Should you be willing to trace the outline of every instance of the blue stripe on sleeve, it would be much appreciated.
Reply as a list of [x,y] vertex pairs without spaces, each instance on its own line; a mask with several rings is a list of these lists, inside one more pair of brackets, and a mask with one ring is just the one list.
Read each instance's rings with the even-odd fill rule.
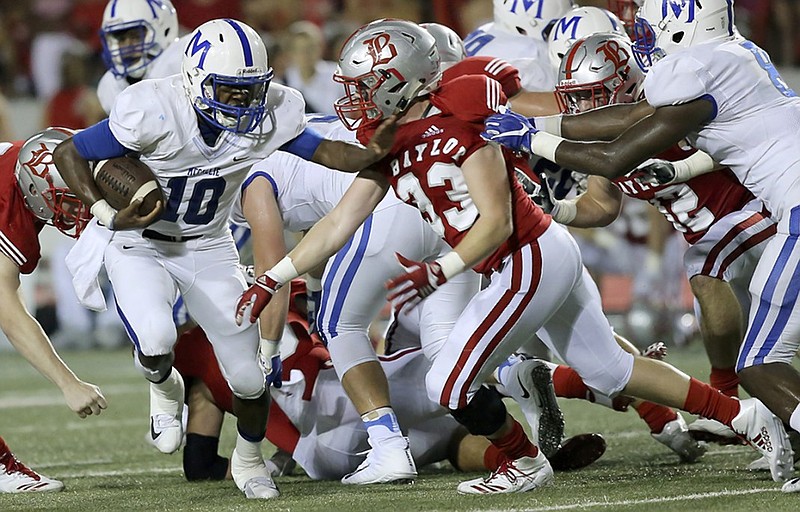
[[133,152],[121,144],[115,137],[111,131],[109,125],[109,120],[105,119],[73,136],[73,142],[79,155],[86,160],[95,161],[104,160],[112,158],[124,156]]
[[267,172],[258,170],[254,172],[248,176],[241,186],[240,191],[241,189],[242,194],[246,189],[252,182],[255,178],[259,177],[263,177],[268,180],[271,184],[274,193],[276,198],[278,197],[278,188],[276,183],[274,180]]
[[304,159],[310,161],[319,146],[325,139],[314,130],[307,127],[297,137],[283,145],[280,150],[288,152]]

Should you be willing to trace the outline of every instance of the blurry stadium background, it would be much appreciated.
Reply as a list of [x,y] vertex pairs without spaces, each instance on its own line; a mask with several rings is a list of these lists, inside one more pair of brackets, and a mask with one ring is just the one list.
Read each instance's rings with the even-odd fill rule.
[[[22,139],[49,124],[81,129],[105,117],[93,91],[104,69],[100,55],[99,28],[106,0],[0,0],[0,140]],[[359,25],[385,16],[448,24],[463,36],[492,17],[491,0],[174,0],[183,34],[211,18],[228,17],[240,19],[259,30],[268,45],[276,79],[304,92],[310,110],[332,113],[332,102],[341,95],[341,87],[330,79],[341,42]],[[630,202],[623,216],[608,229],[578,235],[586,262],[600,284],[606,311],[617,329],[644,345],[657,338],[680,347],[698,335],[690,294],[681,263],[684,242],[659,215],[652,215],[647,205]],[[95,315],[77,305],[63,261],[72,241],[47,228],[42,233],[43,259],[34,275],[24,277],[23,287],[30,307],[60,349],[122,346],[127,343],[115,311]],[[736,22],[740,31],[769,52],[786,80],[795,88],[800,88],[800,33],[794,29],[800,22],[800,3],[792,0],[736,0]],[[11,348],[0,332],[0,351]],[[577,3],[606,7],[606,0]]]

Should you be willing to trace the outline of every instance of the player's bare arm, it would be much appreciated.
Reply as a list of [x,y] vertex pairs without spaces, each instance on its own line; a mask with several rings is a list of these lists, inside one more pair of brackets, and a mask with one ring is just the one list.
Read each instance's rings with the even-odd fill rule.
[[[96,205],[105,203],[102,194],[93,179],[90,163],[85,159],[81,157],[72,138],[58,145],[53,154],[54,161],[68,186],[85,204],[93,208],[93,214],[101,218],[98,214]],[[112,209],[106,213],[113,219],[113,229],[118,230],[143,228],[151,224],[162,214],[163,204],[158,200],[153,210],[144,215],[140,215],[139,208],[143,199],[136,199],[127,207],[117,212]]]
[[385,195],[389,185],[388,179],[382,174],[370,169],[361,171],[335,208],[312,227],[307,234],[288,255],[268,271],[257,278],[256,283],[243,294],[237,306],[236,315],[237,323],[241,324],[247,309],[252,306],[249,317],[251,323],[255,322],[261,312],[271,300],[276,291],[291,280],[317,266],[338,251],[357,230]]
[[523,90],[509,99],[514,110],[515,111],[527,117],[542,116],[549,116],[559,114],[560,110],[555,94],[551,92],[536,92]]
[[611,141],[618,137],[634,124],[651,115],[655,112],[655,108],[648,104],[646,100],[631,104],[615,104],[574,115],[564,115],[561,119],[561,136],[568,139],[579,141]]
[[644,118],[632,126],[611,142],[592,142],[586,143],[566,141],[560,144],[555,152],[556,162],[568,168],[589,174],[598,175],[611,179],[623,176],[652,156],[661,152],[676,144],[693,130],[713,116],[714,105],[706,99],[700,99],[680,105],[660,107],[651,115]]
[[381,159],[388,153],[392,146],[397,126],[397,116],[391,116],[381,123],[370,140],[366,147],[342,141],[323,140],[313,155],[312,161],[330,168],[350,172],[358,172]]
[[587,191],[575,200],[575,218],[565,224],[573,227],[586,228],[604,227],[612,223],[619,216],[622,205],[622,193],[610,180],[597,176],[591,176],[588,181]]
[[40,325],[27,310],[19,291],[19,269],[14,262],[2,255],[0,259],[0,302],[3,306],[0,310],[0,327],[16,350],[43,375],[60,388],[70,409],[82,418],[92,414],[98,414],[108,406],[99,387],[79,380],[58,355]]
[[[283,226],[281,214],[270,182],[264,176],[257,176],[252,180],[243,193],[242,202],[242,211],[251,229],[254,260],[256,275],[262,274],[286,256],[287,251],[283,235]],[[275,298],[265,309],[260,318],[260,334],[262,339],[276,341],[280,340],[282,335],[289,304],[289,286],[277,292]]]
[[495,251],[513,232],[511,193],[503,155],[499,148],[493,145],[488,145],[473,153],[461,166],[469,193],[479,213],[477,219],[466,235],[454,248],[464,263],[466,268],[471,268]]

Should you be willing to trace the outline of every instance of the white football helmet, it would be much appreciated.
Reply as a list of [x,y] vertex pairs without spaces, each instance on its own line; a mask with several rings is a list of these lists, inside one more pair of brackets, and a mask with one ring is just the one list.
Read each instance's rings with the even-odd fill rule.
[[463,41],[454,30],[444,25],[436,23],[423,23],[419,25],[429,31],[435,40],[440,59],[440,65],[444,68],[461,61],[467,56]]
[[72,136],[75,132],[65,128],[54,128],[50,127],[30,137],[22,146],[17,157],[15,172],[17,182],[27,207],[40,221],[52,225],[70,237],[77,238],[91,218],[89,208],[80,201],[75,194],[70,191],[57,169],[53,160],[53,152],[57,145]]
[[336,102],[335,108],[342,122],[351,129],[356,129],[359,121],[364,124],[407,110],[415,98],[425,94],[437,86],[440,78],[440,60],[435,40],[431,33],[414,23],[401,20],[378,20],[357,30],[343,45],[333,79],[345,86],[345,96]]
[[626,29],[631,35],[636,13],[644,0],[607,0],[608,10],[612,12],[624,23]]
[[659,58],[687,47],[713,41],[733,40],[737,33],[734,25],[733,0],[645,0],[637,14],[634,24],[634,55],[642,68],[646,70]]
[[622,23],[612,12],[596,7],[579,7],[571,10],[555,22],[548,36],[548,54],[551,64],[557,69],[571,45],[576,41],[596,33],[614,33],[628,39]]
[[574,114],[610,104],[636,102],[643,96],[642,83],[645,76],[633,58],[631,44],[627,36],[609,33],[599,33],[577,41],[569,50],[562,60],[559,69],[556,93],[562,112]]
[[493,0],[493,12],[494,22],[505,30],[514,34],[522,35],[546,41],[546,31],[553,22],[562,16],[574,6],[571,0]]
[[170,0],[110,0],[104,11],[100,34],[100,38],[103,49],[102,54],[106,67],[116,76],[138,79],[142,78],[151,62],[156,58],[172,43],[178,38],[178,23],[176,11]]
[[266,93],[274,73],[268,64],[268,54],[262,39],[255,30],[242,22],[230,19],[218,19],[204,23],[193,32],[185,49],[182,64],[182,72],[185,91],[196,111],[206,120],[216,127],[237,133],[250,133],[258,127],[265,114]]

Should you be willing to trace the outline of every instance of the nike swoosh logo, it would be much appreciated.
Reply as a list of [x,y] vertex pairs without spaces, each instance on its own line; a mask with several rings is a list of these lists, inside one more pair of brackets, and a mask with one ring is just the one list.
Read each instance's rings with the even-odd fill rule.
[[519,375],[518,373],[517,378],[518,382],[521,388],[523,393],[522,398],[526,399],[530,398],[530,394],[523,384]]
[[128,246],[124,245],[121,247],[125,250],[133,249],[135,247],[133,246]]
[[150,427],[151,439],[156,440],[161,434],[161,432],[157,433],[155,432],[154,427],[154,422],[152,416],[151,418]]
[[235,157],[233,158],[233,162],[240,162],[248,159],[250,157],[244,156],[242,157]]

